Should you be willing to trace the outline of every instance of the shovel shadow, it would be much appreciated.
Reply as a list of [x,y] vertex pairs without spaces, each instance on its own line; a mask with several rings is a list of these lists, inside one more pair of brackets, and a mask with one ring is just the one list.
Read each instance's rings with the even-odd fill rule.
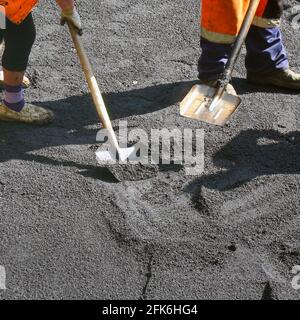
[[[97,114],[96,113],[90,95],[86,94],[55,101],[39,102],[35,104],[51,109],[55,113],[56,117],[55,121],[50,125],[45,127],[35,127],[27,125],[0,122],[0,163],[15,159],[58,166],[77,167],[82,175],[110,182],[116,182],[111,174],[104,168],[97,167],[96,160],[87,165],[79,163],[70,159],[69,161],[59,160],[43,155],[35,155],[31,152],[52,147],[75,145],[80,145],[84,146],[82,152],[85,153],[87,149],[94,149],[96,142],[96,134],[100,127]],[[113,121],[135,115],[139,115],[151,113],[175,104],[183,98],[194,82],[179,82],[175,83],[165,84],[122,92],[111,92],[103,95],[109,110],[110,115]],[[170,170],[179,170],[173,166],[170,166]],[[167,168],[159,168],[163,171]]]
[[223,169],[215,174],[203,176],[191,182],[185,189],[186,192],[197,195],[203,186],[212,189],[223,191],[234,189],[239,187],[260,176],[283,174],[300,174],[300,132],[297,131],[286,134],[281,134],[277,131],[273,130],[247,130],[242,132],[234,138],[226,145],[213,155],[213,161],[216,166]]

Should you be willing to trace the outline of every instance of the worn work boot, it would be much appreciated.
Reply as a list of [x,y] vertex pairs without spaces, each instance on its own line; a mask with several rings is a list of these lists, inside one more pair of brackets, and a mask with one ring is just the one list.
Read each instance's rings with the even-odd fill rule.
[[[216,87],[217,85],[218,80],[200,80],[202,79],[199,80],[200,84],[202,84],[212,87]],[[234,88],[231,84],[228,84],[226,88],[226,92],[229,94],[237,96],[237,93]]]
[[[25,88],[28,88],[30,86],[30,82],[29,78],[28,78],[25,76],[24,76],[22,85],[24,89]],[[4,75],[3,70],[0,70],[0,88],[3,88],[4,86]]]
[[2,103],[0,103],[0,121],[18,122],[30,124],[41,125],[47,124],[49,123],[54,119],[54,115],[52,111],[34,105],[28,104],[27,103],[21,112],[16,112],[8,108]]
[[252,84],[259,85],[272,85],[280,88],[296,90],[300,90],[300,74],[298,74],[294,72],[289,69],[285,70],[274,71],[266,74],[248,72],[247,77],[247,81]]

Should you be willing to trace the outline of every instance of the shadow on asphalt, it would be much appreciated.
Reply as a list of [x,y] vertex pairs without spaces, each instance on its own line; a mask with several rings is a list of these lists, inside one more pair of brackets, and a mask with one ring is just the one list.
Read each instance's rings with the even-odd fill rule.
[[[94,110],[90,96],[87,94],[79,96],[74,96],[63,100],[38,103],[40,105],[50,107],[56,114],[56,120],[48,127],[34,127],[20,124],[0,123],[0,163],[13,159],[17,159],[42,163],[59,166],[77,167],[83,175],[109,182],[116,182],[109,170],[92,165],[84,165],[71,161],[60,161],[39,155],[34,155],[29,152],[52,146],[77,145],[91,145],[94,149],[97,129],[88,126],[98,123],[97,116]],[[201,185],[222,190],[233,188],[261,175],[283,173],[299,173],[300,159],[299,132],[290,133],[286,136],[272,130],[248,130],[242,132],[214,155],[213,159],[216,165],[223,168],[221,172],[213,175],[203,176],[192,183],[187,187],[187,191],[193,190]],[[135,115],[147,114],[174,105],[182,99],[195,82],[190,81],[170,84],[165,84],[123,92],[106,94],[105,99],[109,107],[112,119],[120,119]],[[181,169],[171,165],[167,169],[161,165],[159,171],[177,171]],[[242,90],[245,84],[240,78],[238,89]],[[267,144],[260,144],[262,139],[269,140]]]
[[[77,145],[90,145],[95,146],[97,129],[89,126],[99,123],[91,98],[89,94],[79,95],[56,101],[50,101],[35,104],[52,109],[56,115],[56,119],[51,125],[44,127],[35,127],[28,125],[8,123],[0,122],[0,163],[13,159],[38,162],[55,166],[77,167],[82,175],[108,182],[118,182],[108,169],[97,167],[95,162],[95,166],[91,165],[84,165],[71,161],[60,161],[44,156],[31,154],[30,152],[52,146]],[[124,92],[110,93],[104,94],[104,98],[107,104],[112,120],[120,119],[135,115],[148,114],[173,105],[182,100],[182,99],[195,82],[192,81],[167,84],[163,84],[140,89],[136,89]],[[179,171],[183,166],[169,165],[171,166],[159,166],[159,171]]]
[[256,85],[248,83],[248,81],[244,78],[233,77],[232,82],[233,85],[239,95],[249,94],[254,93],[262,93],[269,94],[271,93],[289,95],[299,95],[299,91],[297,90],[293,90],[283,89],[272,86],[268,86]]
[[227,144],[216,153],[214,154],[213,159],[214,164],[221,169],[218,173],[210,175],[205,175],[195,180],[187,186],[185,191],[189,193],[195,194],[204,186],[208,188],[223,191],[236,188],[260,176],[266,175],[287,174],[300,174],[300,132],[297,131],[286,134],[282,134],[274,130],[245,130],[235,137]]

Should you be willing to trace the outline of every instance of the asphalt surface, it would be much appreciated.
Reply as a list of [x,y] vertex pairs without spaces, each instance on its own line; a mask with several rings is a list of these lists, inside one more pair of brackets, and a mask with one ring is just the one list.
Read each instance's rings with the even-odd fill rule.
[[[146,180],[117,182],[107,170],[98,168],[94,154],[97,132],[100,127],[66,28],[58,26],[59,15],[54,2],[43,0],[34,14],[37,27],[37,38],[32,54],[28,71],[33,84],[26,93],[28,101],[48,107],[56,113],[56,120],[48,128],[0,123],[0,285],[0,299],[245,299],[300,299],[300,291],[292,288],[293,267],[300,264],[299,174],[300,170],[299,96],[294,93],[249,85],[245,82],[244,51],[238,63],[233,82],[244,103],[229,124],[223,128],[208,125],[179,116],[178,103],[196,79],[199,51],[199,4],[197,0],[150,0],[81,0],[78,6],[85,26],[83,38],[116,128],[120,119],[127,120],[130,127],[146,129],[148,133],[153,128],[201,128],[205,130],[205,173],[199,177],[187,176],[180,166],[161,166],[155,175]],[[283,21],[282,29],[293,69],[300,71],[300,31],[292,28],[293,15],[290,8],[299,2],[289,1]],[[4,291],[4,267],[6,276]]]

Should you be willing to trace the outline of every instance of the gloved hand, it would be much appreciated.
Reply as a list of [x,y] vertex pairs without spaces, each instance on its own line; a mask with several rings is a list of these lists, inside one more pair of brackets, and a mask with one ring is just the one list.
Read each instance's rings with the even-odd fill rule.
[[63,10],[61,13],[61,25],[63,25],[67,22],[69,22],[74,26],[77,31],[79,35],[82,35],[82,25],[80,16],[75,7],[74,9],[68,10]]

